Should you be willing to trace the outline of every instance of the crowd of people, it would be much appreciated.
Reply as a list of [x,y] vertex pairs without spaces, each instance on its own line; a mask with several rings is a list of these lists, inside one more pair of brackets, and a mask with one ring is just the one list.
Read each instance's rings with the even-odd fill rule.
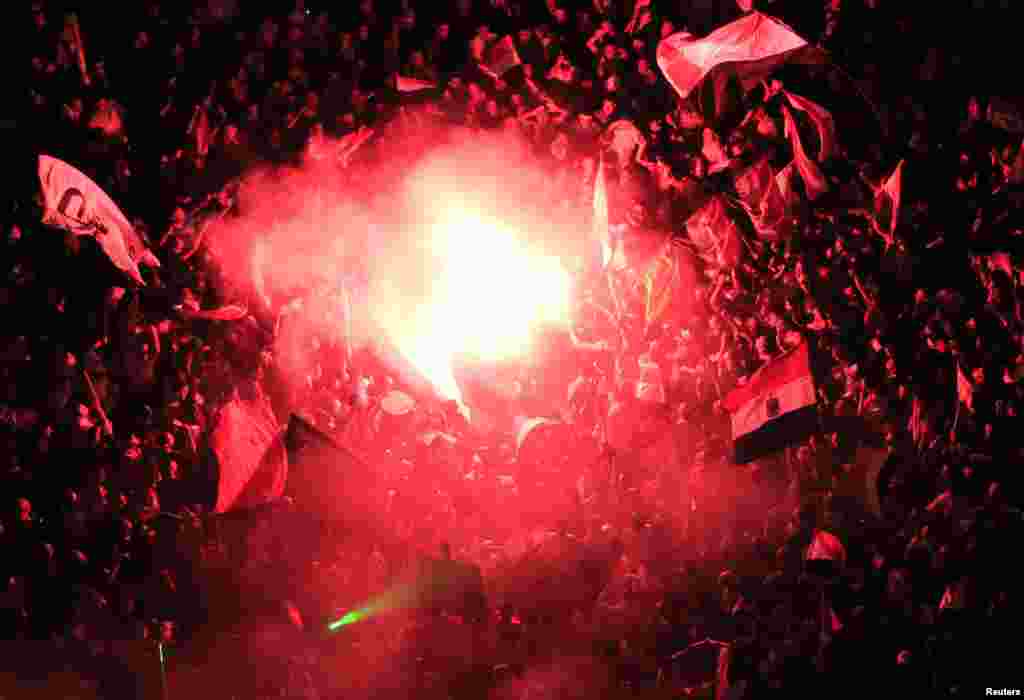
[[[767,241],[745,229],[734,255],[702,246],[687,224],[715,192],[730,191],[737,164],[788,154],[778,81],[722,101],[679,100],[656,66],[657,43],[680,30],[701,34],[743,14],[727,3],[458,1],[453,8],[364,0],[349,12],[319,11],[298,2],[268,16],[225,0],[197,8],[145,2],[114,24],[85,12],[73,20],[51,3],[33,3],[30,23],[32,148],[76,164],[127,210],[162,264],[135,289],[89,241],[43,227],[38,199],[17,197],[6,216],[2,388],[4,516],[3,635],[47,654],[14,654],[13,687],[113,697],[154,692],[162,669],[175,695],[214,688],[225,697],[431,696],[444,697],[643,697],[646,692],[716,690],[750,698],[825,687],[953,694],[1002,685],[1019,603],[1003,559],[1020,529],[1017,421],[1024,375],[1024,323],[1017,205],[1024,169],[1013,105],[982,95],[952,106],[934,81],[956,58],[899,41],[913,11],[884,2],[835,2],[790,18],[781,0],[765,6],[830,51],[879,136],[839,129],[843,153],[822,165],[831,192],[814,200],[803,191],[790,236]],[[354,151],[355,134],[411,142],[421,121],[512,134],[548,166],[552,207],[590,217],[596,176],[603,166],[613,194],[612,225],[625,237],[668,232],[703,279],[684,310],[654,323],[629,266],[579,279],[573,392],[550,418],[573,424],[595,449],[556,517],[529,511],[513,444],[488,444],[449,407],[418,427],[448,436],[384,452],[373,447],[379,402],[397,383],[386,366],[337,362],[326,338],[301,402],[319,428],[358,445],[366,458],[395,466],[387,485],[395,526],[372,542],[333,530],[310,537],[247,520],[244,548],[230,543],[230,524],[210,514],[217,477],[210,469],[209,436],[219,406],[239,393],[264,391],[274,375],[274,324],[258,313],[233,321],[187,319],[180,310],[238,302],[202,232],[211,215],[237,216],[238,179],[256,165],[292,167],[312,157],[337,162],[338,177],[355,181],[374,164],[373,140]],[[815,358],[821,429],[773,460],[733,465],[725,397],[759,369],[804,342]],[[673,460],[608,470],[606,419],[647,374],[655,374],[677,434]],[[422,615],[368,620],[326,637],[310,630],[422,571],[426,563],[486,594],[486,603],[432,591]],[[281,629],[228,624],[236,588],[266,587],[270,607],[303,591],[319,600],[280,607]],[[901,158],[904,163],[901,213],[894,231],[872,224],[872,194]],[[839,538],[844,556],[827,577],[806,567],[806,550],[822,530]],[[861,433],[875,435],[885,453],[875,495],[864,489]],[[496,74],[487,47],[508,34],[522,65]],[[911,64],[921,66],[921,93],[902,91]],[[395,90],[395,75],[422,81],[418,93]],[[898,45],[903,61],[883,68],[877,58]],[[526,373],[524,387],[542,387],[544,376]]]

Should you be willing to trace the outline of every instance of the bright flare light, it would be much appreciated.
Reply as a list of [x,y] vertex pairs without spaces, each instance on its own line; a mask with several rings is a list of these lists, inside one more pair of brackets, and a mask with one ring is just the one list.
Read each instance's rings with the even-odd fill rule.
[[425,299],[419,332],[397,342],[403,354],[434,383],[440,392],[450,398],[462,399],[451,370],[453,356],[468,353],[483,360],[497,361],[525,356],[531,349],[534,332],[541,323],[566,323],[569,315],[570,283],[569,275],[556,257],[542,255],[528,249],[518,236],[493,220],[463,212],[450,212],[430,231],[432,248],[439,264],[430,297]]

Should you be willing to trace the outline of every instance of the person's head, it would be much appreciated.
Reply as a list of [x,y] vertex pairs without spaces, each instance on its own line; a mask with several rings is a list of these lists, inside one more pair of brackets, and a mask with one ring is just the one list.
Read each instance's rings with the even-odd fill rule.
[[558,25],[563,26],[567,24],[569,20],[568,14],[566,10],[562,8],[557,8],[553,14],[555,21]]
[[612,73],[604,80],[604,88],[607,93],[612,94],[618,93],[621,88],[621,79],[618,74]]
[[437,38],[443,41],[449,39],[451,26],[446,22],[442,22],[437,26],[436,30],[436,34]]
[[358,28],[357,33],[358,37],[361,42],[365,42],[369,40],[370,36],[370,26],[367,24],[361,24]]
[[33,521],[33,507],[31,503],[27,498],[21,497],[16,500],[16,517],[19,522],[26,523]]

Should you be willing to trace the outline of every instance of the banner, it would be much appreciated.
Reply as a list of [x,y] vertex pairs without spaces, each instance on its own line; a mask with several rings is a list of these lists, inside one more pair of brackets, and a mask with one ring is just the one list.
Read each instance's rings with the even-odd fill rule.
[[105,192],[89,178],[67,163],[42,154],[39,158],[38,172],[44,201],[43,223],[64,229],[76,235],[93,236],[116,267],[125,272],[139,285],[144,285],[138,266],[143,263],[151,267],[160,267],[159,261],[145,245],[125,216]]
[[808,345],[803,342],[798,348],[764,366],[743,385],[733,390],[723,401],[723,407],[730,413],[735,453],[734,461],[738,464],[745,464],[791,445],[817,429],[816,394],[810,366]]
[[279,499],[283,496],[288,473],[288,461],[283,438],[269,400],[260,392],[253,398],[234,397],[219,410],[211,437],[211,449],[217,460],[219,469],[215,513],[247,509]]
[[808,46],[807,42],[778,20],[758,12],[752,12],[718,29],[701,40],[686,32],[677,33],[661,41],[657,49],[657,63],[666,79],[680,97],[686,98],[716,69],[728,67],[734,70],[744,88],[752,87],[778,66],[786,62],[795,52]]

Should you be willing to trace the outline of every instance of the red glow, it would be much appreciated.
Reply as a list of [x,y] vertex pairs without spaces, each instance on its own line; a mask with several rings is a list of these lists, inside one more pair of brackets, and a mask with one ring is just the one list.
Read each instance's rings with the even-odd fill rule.
[[274,313],[296,296],[328,288],[356,272],[370,283],[362,300],[357,298],[352,318],[345,319],[339,298],[325,296],[315,309],[308,302],[299,314],[308,342],[293,336],[291,348],[279,347],[279,359],[292,383],[305,384],[313,354],[302,350],[315,334],[322,341],[351,334],[356,342],[383,335],[448,398],[461,399],[450,369],[452,356],[460,352],[492,361],[519,357],[531,351],[531,336],[539,323],[564,323],[568,315],[570,282],[564,260],[581,258],[585,239],[583,218],[575,204],[552,208],[552,193],[541,184],[549,177],[546,166],[525,155],[516,136],[466,136],[441,128],[401,125],[377,146],[375,164],[341,172],[324,162],[310,161],[300,169],[249,176],[241,188],[241,218],[218,225],[212,233],[220,266],[230,282],[269,300]]

